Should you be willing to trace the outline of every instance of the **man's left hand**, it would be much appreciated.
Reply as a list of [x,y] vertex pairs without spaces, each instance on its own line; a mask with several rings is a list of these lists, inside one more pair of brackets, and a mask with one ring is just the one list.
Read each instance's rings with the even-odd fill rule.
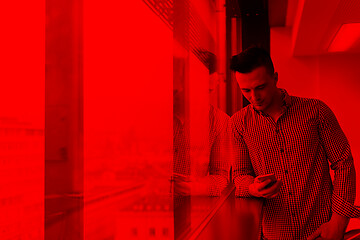
[[191,176],[187,176],[176,174],[175,173],[173,177],[174,185],[174,194],[177,195],[189,196],[190,195],[207,195],[207,186],[206,179],[204,178],[198,178]]
[[[344,236],[345,231],[348,221],[349,220],[345,218],[335,213],[330,221],[323,224],[311,235],[307,238],[307,240],[311,240],[316,239],[316,240],[320,239],[327,240],[342,240]],[[340,216],[343,219],[339,219]]]

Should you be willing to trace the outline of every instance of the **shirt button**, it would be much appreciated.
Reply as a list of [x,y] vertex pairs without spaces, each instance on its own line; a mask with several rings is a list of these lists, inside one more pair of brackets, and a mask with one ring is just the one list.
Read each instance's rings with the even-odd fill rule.
[[289,195],[292,195],[292,192],[289,192]]
[[296,216],[295,213],[290,214],[293,216],[291,217],[295,217]]
[[280,148],[280,152],[283,153],[284,153],[284,148]]
[[285,174],[288,174],[288,170],[285,170]]
[[279,129],[275,129],[275,132],[278,133],[279,133]]

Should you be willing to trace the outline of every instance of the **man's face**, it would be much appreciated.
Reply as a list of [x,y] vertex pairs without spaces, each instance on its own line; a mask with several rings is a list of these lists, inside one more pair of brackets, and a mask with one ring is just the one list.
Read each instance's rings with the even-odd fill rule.
[[209,92],[213,92],[218,86],[220,81],[220,77],[218,73],[217,72],[213,72],[215,73],[210,74],[209,79]]
[[245,97],[254,107],[256,109],[260,111],[265,111],[272,105],[275,95],[277,91],[277,72],[272,75],[268,73],[265,67],[262,66],[255,69],[249,73],[242,73],[236,72],[236,79],[242,92]]

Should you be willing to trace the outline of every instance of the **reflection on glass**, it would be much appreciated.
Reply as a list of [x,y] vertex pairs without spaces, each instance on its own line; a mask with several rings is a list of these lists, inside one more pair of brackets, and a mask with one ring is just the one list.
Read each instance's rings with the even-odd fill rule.
[[[219,196],[228,183],[228,172],[229,168],[228,157],[228,124],[229,116],[211,104],[206,105],[203,113],[208,115],[206,120],[203,124],[208,126],[208,136],[202,136],[203,140],[208,139],[209,143],[206,147],[207,154],[207,158],[196,156],[190,156],[190,152],[193,153],[196,151],[191,151],[191,144],[189,126],[191,117],[186,115],[185,93],[182,81],[184,81],[186,60],[185,58],[178,58],[174,57],[174,110],[173,122],[174,136],[174,158],[173,178],[175,190],[174,193],[177,195],[190,196],[188,195],[211,196]],[[218,75],[216,71],[216,56],[210,52],[205,52],[207,56],[206,62],[209,68],[209,93],[213,92],[218,81]],[[194,160],[193,164],[190,159]]]
[[[64,206],[65,211],[54,218],[54,223],[48,229],[49,236],[82,236],[86,239],[170,239],[183,237],[203,219],[216,202],[228,179],[228,166],[226,161],[226,134],[228,117],[217,108],[217,104],[209,94],[216,92],[218,79],[216,68],[217,63],[215,55],[203,49],[216,49],[216,44],[213,18],[215,11],[211,1],[176,0],[172,1],[158,1],[137,0],[133,1],[110,1],[100,4],[89,1],[83,3],[83,42],[83,82],[76,82],[75,92],[81,94],[73,96],[64,96],[56,111],[77,101],[80,97],[84,104],[71,111],[72,116],[82,116],[78,124],[84,128],[59,132],[63,138],[56,138],[60,147],[63,140],[73,139],[68,145],[75,157],[65,158],[67,151],[55,152],[60,161],[53,163],[54,171],[67,181],[61,181],[70,189],[64,189],[65,195],[59,200],[52,201],[54,206]],[[84,144],[73,146],[74,138],[68,132],[79,132]],[[56,73],[59,85],[68,77]],[[58,114],[60,121],[68,113],[65,107],[64,114]],[[66,66],[75,66],[79,63],[69,61]],[[69,169],[70,174],[64,174],[64,169]],[[75,25],[70,18],[69,26]],[[119,29],[127,35],[119,34]]]
[[85,195],[84,222],[85,239],[173,239],[173,217],[172,198],[170,194],[170,182],[172,154],[172,32],[159,16],[141,0],[119,2],[114,0],[101,4],[89,1],[85,2],[84,12],[84,38],[86,43],[84,47],[85,60],[84,67],[84,188]]
[[173,169],[171,177],[174,213],[174,239],[181,239],[191,235],[192,231],[196,228],[215,205],[221,193],[228,183],[229,166],[227,152],[227,129],[229,117],[217,108],[217,91],[219,80],[219,75],[217,69],[218,64],[215,52],[219,43],[215,34],[216,24],[215,9],[212,1],[174,0],[173,23],[173,119]]
[[[173,175],[172,177],[174,201],[174,236],[179,239],[185,236],[195,226],[200,223],[216,202],[204,199],[204,197],[213,196],[220,196],[228,183],[229,164],[228,159],[228,124],[229,116],[214,106],[209,102],[210,96],[216,89],[219,78],[216,69],[216,57],[213,53],[206,51],[201,52],[205,57],[205,64],[206,68],[191,61],[200,61],[190,57],[191,53],[189,53],[179,44],[174,44],[177,47],[173,62],[174,63],[173,116],[173,128],[174,132],[173,147],[174,152],[173,161]],[[192,67],[199,67],[198,72],[190,71],[190,75],[187,70]],[[202,82],[198,79],[202,77]],[[197,112],[191,110],[195,108]]]

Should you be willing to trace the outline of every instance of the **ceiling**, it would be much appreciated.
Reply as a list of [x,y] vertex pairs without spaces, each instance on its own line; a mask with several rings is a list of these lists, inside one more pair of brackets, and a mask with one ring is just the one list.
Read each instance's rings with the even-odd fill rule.
[[[360,0],[273,0],[269,0],[269,23],[271,27],[287,26],[291,26],[293,31],[292,38],[292,48],[294,56],[307,56],[323,54],[327,54],[329,49],[335,49],[333,46],[329,48],[333,43],[334,38],[337,42],[337,46],[341,45],[345,41],[352,40],[351,46],[344,48],[340,48],[336,51],[351,53],[360,53],[360,38],[359,27],[355,27],[355,23],[360,23]],[[346,35],[342,34],[337,35],[342,28],[343,24],[347,24],[349,30]]]

